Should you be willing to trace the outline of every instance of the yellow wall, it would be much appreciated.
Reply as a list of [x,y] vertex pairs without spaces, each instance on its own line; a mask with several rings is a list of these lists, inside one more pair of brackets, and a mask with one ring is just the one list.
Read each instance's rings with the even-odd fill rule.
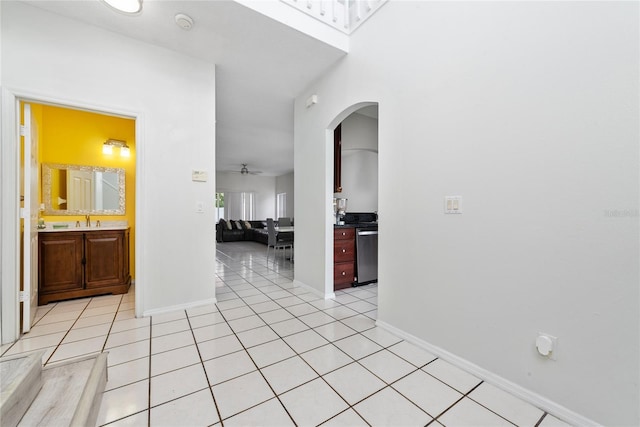
[[[135,120],[83,111],[44,105],[32,105],[39,124],[39,141],[40,163],[56,163],[121,168],[125,168],[125,186],[126,196],[125,215],[92,215],[92,222],[98,219],[102,221],[127,220],[131,228],[130,241],[130,265],[132,278],[135,278],[134,248],[135,243]],[[117,147],[112,155],[102,154],[102,145],[109,138],[127,141],[131,154],[128,158],[120,157]],[[45,221],[67,221],[84,220],[84,216],[68,216],[44,216]],[[42,204],[42,190],[40,198]]]

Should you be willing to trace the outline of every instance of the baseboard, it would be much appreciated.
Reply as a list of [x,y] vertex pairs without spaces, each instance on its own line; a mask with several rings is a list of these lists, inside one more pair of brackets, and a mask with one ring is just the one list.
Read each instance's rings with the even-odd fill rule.
[[189,303],[181,304],[176,305],[157,309],[145,310],[142,315],[144,317],[163,314],[179,310],[185,310],[198,307],[205,305],[216,304],[217,302],[216,297],[204,300],[200,300]]
[[401,330],[381,320],[377,320],[376,325],[437,356],[447,362],[523,400],[535,406],[561,420],[572,425],[584,427],[599,427],[601,425],[594,421],[585,417],[534,392],[512,382],[481,367],[467,360]]
[[329,293],[323,293],[312,287],[304,283],[297,280],[293,280],[294,285],[307,289],[312,293],[317,296],[324,299],[330,299],[335,298],[335,294],[333,292]]

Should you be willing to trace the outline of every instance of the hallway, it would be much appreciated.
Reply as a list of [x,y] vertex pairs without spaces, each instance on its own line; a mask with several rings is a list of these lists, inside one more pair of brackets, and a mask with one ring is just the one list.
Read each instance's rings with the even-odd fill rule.
[[13,345],[2,347],[3,356],[41,349],[47,350],[43,360],[47,364],[86,354],[108,351],[109,379],[96,425],[126,426],[287,425],[376,425],[381,426],[496,425],[548,426],[566,425],[550,415],[470,375],[375,326],[377,311],[377,284],[337,292],[336,300],[323,300],[292,283],[293,271],[291,263],[280,258],[277,263],[266,262],[264,245],[251,242],[217,244],[217,304],[137,320],[133,314],[134,290],[125,295],[107,296],[49,304],[39,308],[37,322],[31,332]]

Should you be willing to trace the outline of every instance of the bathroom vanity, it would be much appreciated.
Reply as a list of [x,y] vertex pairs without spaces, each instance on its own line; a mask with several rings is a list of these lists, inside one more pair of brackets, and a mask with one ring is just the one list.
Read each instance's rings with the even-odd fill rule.
[[129,259],[129,227],[93,228],[46,229],[39,232],[38,275],[39,286],[37,302],[41,305],[54,301],[105,294],[120,294],[128,292],[131,282]]

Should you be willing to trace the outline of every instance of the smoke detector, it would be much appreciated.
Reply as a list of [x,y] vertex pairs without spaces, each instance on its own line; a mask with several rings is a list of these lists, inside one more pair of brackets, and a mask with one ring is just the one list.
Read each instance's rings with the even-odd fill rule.
[[175,15],[175,21],[177,25],[181,28],[185,30],[189,30],[193,27],[194,23],[193,19],[187,15],[185,14],[180,13]]

